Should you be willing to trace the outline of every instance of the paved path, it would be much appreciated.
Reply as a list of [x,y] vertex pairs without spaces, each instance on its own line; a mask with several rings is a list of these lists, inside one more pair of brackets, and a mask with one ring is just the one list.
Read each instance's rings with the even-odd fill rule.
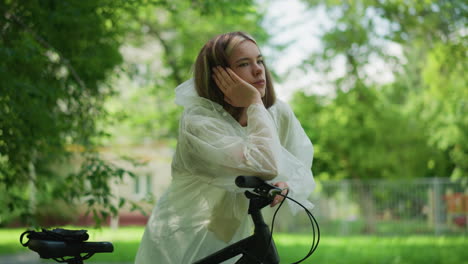
[[[40,259],[38,254],[34,252],[28,252],[24,253],[21,253],[13,255],[6,255],[0,256],[0,264],[45,264],[58,263],[53,260]],[[131,263],[115,263],[94,262],[92,263],[99,264],[133,264]],[[86,260],[85,263],[87,263]]]
[[0,256],[0,264],[32,264],[45,263],[49,263],[47,262],[42,262],[39,257],[37,253],[31,252],[27,252],[25,253],[21,253],[13,255],[6,255]]

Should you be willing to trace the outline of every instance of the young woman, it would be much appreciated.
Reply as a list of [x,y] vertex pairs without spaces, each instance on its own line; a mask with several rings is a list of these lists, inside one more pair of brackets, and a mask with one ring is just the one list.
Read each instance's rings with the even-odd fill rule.
[[[185,264],[192,263],[250,235],[252,231],[252,223],[247,213],[248,199],[243,195],[244,190],[235,186],[235,178],[240,175],[257,176],[281,188],[288,187],[289,195],[310,209],[312,205],[307,199],[315,185],[311,171],[313,151],[312,145],[292,111],[286,103],[276,99],[271,77],[255,40],[247,34],[240,32],[233,32],[217,36],[204,45],[198,56],[194,66],[194,78],[187,81],[176,88],[176,103],[185,107],[180,122],[178,143],[172,164],[172,181],[169,188],[158,202],[147,224],[136,258],[136,264],[162,263],[167,264]],[[277,196],[271,206],[278,204],[284,198]],[[290,204],[291,209],[294,213],[300,209]],[[224,263],[235,263],[235,259]]]

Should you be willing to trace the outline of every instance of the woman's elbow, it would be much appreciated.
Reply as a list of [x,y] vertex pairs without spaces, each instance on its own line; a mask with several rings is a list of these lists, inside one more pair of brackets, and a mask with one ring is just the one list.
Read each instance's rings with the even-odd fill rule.
[[258,177],[265,181],[270,181],[274,179],[275,177],[276,179],[277,173],[263,172],[261,173],[260,173],[256,176]]
[[278,175],[279,171],[279,160],[274,159],[274,160],[267,163],[267,166],[265,166],[262,168],[260,178],[267,181],[272,180]]
[[278,174],[280,170],[279,171],[280,159],[278,153],[274,153],[270,151],[260,152],[261,151],[255,152],[247,152],[247,155],[244,156],[246,166],[251,168],[255,173],[256,175],[264,180],[271,180],[275,178]]

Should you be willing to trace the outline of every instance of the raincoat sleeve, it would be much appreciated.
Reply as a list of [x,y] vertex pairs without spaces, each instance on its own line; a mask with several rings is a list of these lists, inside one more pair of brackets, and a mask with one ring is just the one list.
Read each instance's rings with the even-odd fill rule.
[[[308,199],[315,187],[315,182],[311,170],[314,151],[313,146],[307,135],[291,109],[286,103],[279,101],[276,108],[274,116],[276,116],[278,131],[281,143],[281,161],[277,177],[274,180],[274,182],[283,181],[287,183],[289,187],[289,196],[295,199],[307,208],[311,209],[313,205]],[[288,200],[291,210],[293,214],[297,213],[301,208],[293,202]]]
[[[245,133],[240,133],[241,129],[230,116],[221,119],[212,111],[201,109],[194,110],[184,115],[181,126],[182,142],[185,151],[192,157],[190,160],[193,173],[211,176],[211,184],[233,189],[236,176],[241,175],[257,176],[265,180],[272,180],[278,173],[281,147],[274,121],[269,113],[262,104],[253,104],[247,109],[248,123]],[[230,117],[233,122],[228,122]]]

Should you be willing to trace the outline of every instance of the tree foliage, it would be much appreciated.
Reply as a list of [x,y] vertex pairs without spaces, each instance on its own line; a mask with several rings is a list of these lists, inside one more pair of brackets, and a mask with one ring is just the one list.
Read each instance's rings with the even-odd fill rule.
[[[466,68],[466,22],[468,6],[464,1],[405,1],[401,0],[385,1],[368,0],[344,1],[323,0],[319,1],[306,1],[312,8],[323,5],[335,23],[322,34],[323,50],[312,55],[305,63],[326,74],[331,73],[339,61],[344,61],[345,74],[334,79],[331,86],[335,88],[334,96],[325,98],[297,93],[294,101],[299,118],[306,124],[307,131],[316,144],[317,150],[315,165],[316,174],[323,177],[346,178],[412,177],[425,176],[450,176],[459,177],[468,175],[466,164],[468,151],[467,140],[467,78],[463,73]],[[371,76],[369,68],[383,67],[383,63],[392,66],[394,81],[382,85]],[[402,54],[395,54],[391,46],[401,46]]]
[[[194,58],[195,51],[208,36],[237,26],[241,29],[248,24],[251,29],[258,23],[259,16],[255,14],[253,1],[244,0],[233,3],[229,1],[214,1],[182,0],[175,1],[125,0],[79,0],[61,1],[55,0],[33,1],[2,0],[0,4],[1,61],[0,77],[0,201],[3,205],[0,214],[0,224],[4,224],[14,217],[18,217],[27,222],[34,222],[38,207],[45,202],[59,199],[70,203],[85,202],[97,220],[115,212],[125,201],[114,201],[110,186],[114,182],[131,173],[102,158],[96,148],[109,133],[108,127],[102,124],[110,120],[105,103],[117,91],[108,77],[129,72],[133,69],[122,63],[121,47],[132,38],[134,43],[143,43],[145,39],[152,38],[162,47],[163,52],[156,59],[161,66],[153,77],[146,81],[145,89],[153,92],[160,102],[159,107],[165,115],[153,120],[149,119],[135,125],[147,125],[151,123],[166,122],[167,134],[175,130],[174,117],[166,121],[162,118],[171,113],[175,117],[177,111],[165,108],[169,87],[173,87],[188,76],[188,69]],[[72,171],[69,167],[73,162],[81,164],[81,169]]]
[[[122,60],[119,50],[121,29],[115,26],[119,15],[112,11],[120,6],[122,1],[50,1],[1,1],[1,52],[2,62],[0,72],[1,85],[0,130],[0,187],[3,191],[1,198],[3,206],[0,215],[22,215],[24,220],[33,220],[34,209],[35,199],[51,188],[58,197],[70,197],[67,189],[53,184],[58,175],[50,170],[50,164],[63,161],[71,152],[69,147],[75,145],[87,151],[94,147],[93,139],[100,133],[94,121],[96,117],[103,114],[102,101],[113,91],[102,84],[107,76]],[[31,189],[24,188],[29,185]]]

